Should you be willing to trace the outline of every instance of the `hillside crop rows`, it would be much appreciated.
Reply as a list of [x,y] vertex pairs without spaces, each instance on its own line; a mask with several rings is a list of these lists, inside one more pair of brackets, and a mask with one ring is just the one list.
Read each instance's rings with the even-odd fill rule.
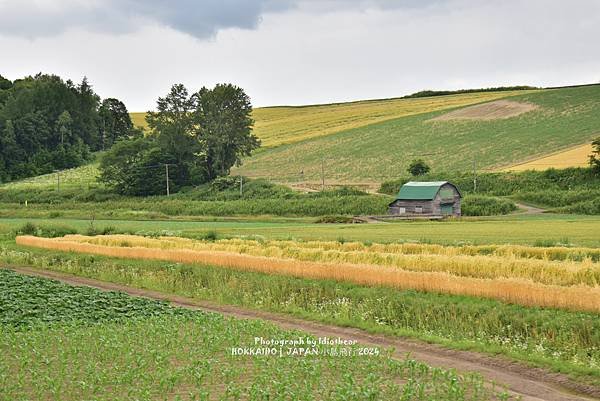
[[516,253],[497,256],[448,255],[423,252],[416,255],[405,255],[401,247],[395,253],[322,251],[319,246],[312,249],[292,246],[288,243],[274,249],[253,243],[219,247],[182,240],[163,239],[153,240],[132,236],[112,236],[95,238],[82,236],[71,236],[53,239],[19,236],[16,244],[43,248],[129,258],[192,263],[202,263],[236,269],[317,279],[331,279],[365,285],[375,285],[401,289],[412,289],[461,295],[469,295],[502,300],[522,305],[565,308],[575,310],[600,311],[600,290],[597,285],[600,274],[598,265],[589,257],[583,256],[584,261],[552,261],[519,259]]
[[[410,115],[440,110],[489,101],[524,93],[520,91],[481,92],[463,94],[409,99],[386,99],[333,104],[298,106],[284,106],[257,108],[253,112],[255,134],[261,139],[263,146],[270,147],[296,142],[306,139],[323,136],[349,129]],[[131,113],[132,120],[135,126],[147,127],[145,119],[145,113]]]
[[[217,315],[185,310],[152,316],[137,312],[124,319],[140,302],[146,306],[142,310],[166,310],[162,303],[137,299],[121,294],[104,294],[97,290],[67,287],[45,279],[25,277],[8,271],[0,270],[4,284],[11,292],[11,304],[22,306],[10,310],[0,309],[0,400],[28,399],[165,400],[256,400],[273,399],[388,400],[474,400],[511,399],[506,393],[487,386],[478,375],[472,374],[461,376],[453,372],[430,367],[410,359],[399,361],[380,351],[371,356],[360,355],[358,346],[344,347],[349,356],[331,356],[332,347],[315,347],[318,353],[304,356],[236,356],[230,350],[241,347],[251,347],[256,336],[272,339],[312,338],[300,332],[284,331],[262,321],[234,320]],[[93,323],[73,319],[73,310],[83,309],[88,314],[108,313],[108,319]],[[95,300],[115,297],[129,302],[118,310],[106,308],[106,304]],[[39,289],[52,290],[55,302],[65,306],[55,311],[46,307],[47,292]],[[36,310],[41,322],[54,322],[30,326],[30,310]]]
[[597,136],[600,123],[600,85],[584,87],[538,91],[511,97],[512,101],[531,103],[539,106],[536,110],[510,118],[484,121],[470,120],[433,121],[444,111],[424,113],[408,116],[260,151],[246,161],[235,173],[253,177],[268,177],[285,182],[320,180],[323,161],[325,166],[325,178],[331,182],[381,182],[387,179],[393,179],[403,174],[412,159],[423,158],[430,164],[434,171],[472,170],[474,162],[477,169],[493,169],[516,164],[522,161],[588,142]]

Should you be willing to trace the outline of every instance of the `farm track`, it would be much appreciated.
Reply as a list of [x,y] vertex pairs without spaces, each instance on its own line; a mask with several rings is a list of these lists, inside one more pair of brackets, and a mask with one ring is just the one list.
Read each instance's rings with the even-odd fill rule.
[[241,319],[259,319],[271,322],[284,329],[301,330],[320,337],[337,337],[356,340],[364,345],[395,349],[394,356],[403,360],[409,353],[411,357],[436,367],[451,368],[461,371],[476,371],[488,380],[508,386],[512,393],[521,396],[523,401],[572,401],[600,399],[600,388],[576,382],[562,374],[549,372],[543,369],[532,367],[500,357],[494,357],[470,351],[449,350],[440,346],[414,340],[374,334],[355,328],[341,327],[308,321],[281,314],[252,310],[234,306],[222,305],[169,294],[55,272],[25,267],[15,267],[6,267],[22,274],[54,279],[76,286],[88,286],[107,291],[120,291],[132,295],[167,301],[175,306],[217,313]]

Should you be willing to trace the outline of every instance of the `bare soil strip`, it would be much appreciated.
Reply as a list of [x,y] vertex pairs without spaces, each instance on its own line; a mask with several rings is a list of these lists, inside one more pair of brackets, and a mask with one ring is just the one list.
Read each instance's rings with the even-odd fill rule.
[[537,105],[531,103],[519,102],[507,100],[499,100],[495,101],[467,107],[446,113],[432,119],[432,121],[443,121],[464,119],[471,120],[490,120],[514,117],[527,112],[537,109]]
[[576,382],[562,374],[550,372],[540,368],[533,368],[524,364],[500,357],[494,357],[470,351],[453,350],[415,340],[369,333],[359,329],[328,325],[294,318],[286,315],[247,309],[234,306],[224,305],[143,289],[55,272],[25,267],[17,267],[9,266],[11,270],[24,274],[59,280],[70,285],[88,286],[107,291],[120,291],[132,295],[167,301],[176,306],[218,313],[236,318],[247,319],[260,319],[271,322],[285,329],[301,330],[319,337],[331,337],[356,340],[364,345],[394,348],[394,357],[404,359],[408,354],[412,358],[422,361],[434,367],[451,368],[461,371],[474,371],[479,373],[489,381],[506,385],[513,394],[522,396],[523,401],[565,401],[596,400],[600,399],[600,388]]

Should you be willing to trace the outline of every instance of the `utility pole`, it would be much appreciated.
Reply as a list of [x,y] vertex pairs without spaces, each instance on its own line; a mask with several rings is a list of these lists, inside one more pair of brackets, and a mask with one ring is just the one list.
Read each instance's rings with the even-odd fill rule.
[[324,157],[322,157],[321,170],[321,175],[322,187],[322,191],[326,190],[325,189],[325,181],[324,164]]
[[57,175],[57,192],[60,192],[60,170],[55,170],[55,171]]
[[473,185],[474,185],[473,190],[474,194],[477,190],[477,180],[476,163],[476,157],[474,157],[473,162]]
[[169,196],[170,196],[169,179],[169,164],[165,164],[166,182],[166,195]]

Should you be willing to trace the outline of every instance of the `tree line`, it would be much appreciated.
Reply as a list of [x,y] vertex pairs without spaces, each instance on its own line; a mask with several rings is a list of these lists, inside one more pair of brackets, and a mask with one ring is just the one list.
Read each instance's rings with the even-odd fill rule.
[[13,82],[0,75],[0,183],[47,173],[57,170],[79,166],[89,160],[91,152],[110,148],[118,139],[141,136],[141,131],[134,128],[125,105],[117,99],[109,98],[102,101],[85,77],[78,85],[69,80],[65,81],[56,75],[37,74]]
[[100,164],[100,180],[119,193],[126,195],[147,195],[164,194],[168,183],[170,192],[175,192],[183,188],[201,184],[229,174],[232,167],[241,163],[242,159],[260,146],[260,141],[252,132],[253,122],[251,101],[242,88],[229,84],[219,84],[211,89],[205,87],[191,94],[183,84],[175,84],[167,95],[158,99],[155,111],[148,112],[146,118],[150,131],[147,135],[117,142],[103,157]]

